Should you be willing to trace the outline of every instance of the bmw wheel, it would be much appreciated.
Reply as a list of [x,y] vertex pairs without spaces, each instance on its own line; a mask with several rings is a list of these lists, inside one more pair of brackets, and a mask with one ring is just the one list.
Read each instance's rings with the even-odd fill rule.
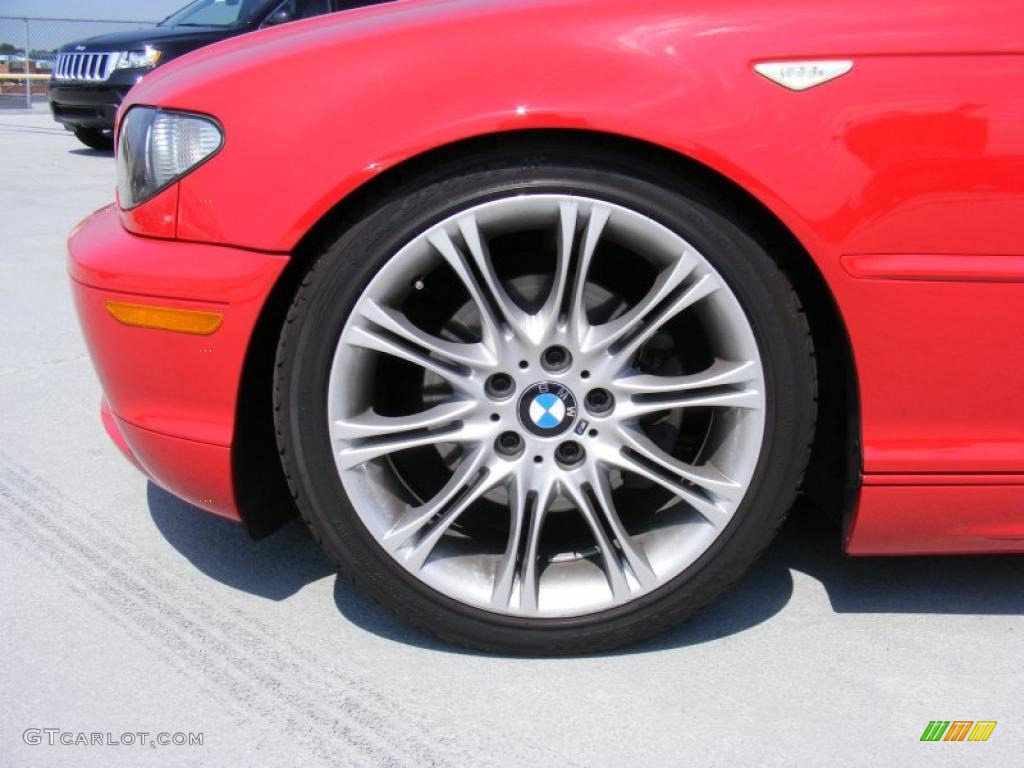
[[323,250],[297,293],[279,344],[276,390],[279,448],[300,511],[325,550],[370,594],[394,612],[443,638],[484,649],[528,653],[589,652],[637,641],[681,621],[733,583],[769,542],[786,514],[805,468],[815,417],[815,369],[807,325],[793,289],[762,248],[694,189],[650,167],[567,151],[454,163],[404,184]]

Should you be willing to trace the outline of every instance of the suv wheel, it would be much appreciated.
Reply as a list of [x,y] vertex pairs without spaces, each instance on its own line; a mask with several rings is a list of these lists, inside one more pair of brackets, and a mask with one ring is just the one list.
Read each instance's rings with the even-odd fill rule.
[[99,129],[79,127],[74,130],[75,137],[88,147],[96,150],[109,151],[113,149],[113,137],[112,132],[105,132]]

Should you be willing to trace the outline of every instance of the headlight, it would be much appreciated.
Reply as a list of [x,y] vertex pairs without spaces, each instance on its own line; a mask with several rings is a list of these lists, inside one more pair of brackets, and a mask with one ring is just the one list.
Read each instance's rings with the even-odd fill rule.
[[114,65],[114,69],[126,69],[151,68],[156,66],[162,56],[162,52],[150,46],[147,46],[143,51],[125,51],[119,53]]
[[122,208],[127,209],[141,204],[184,175],[217,152],[223,144],[223,134],[219,125],[211,118],[194,114],[163,110],[147,107],[132,107],[125,115],[120,126],[117,160],[117,170],[119,201]]

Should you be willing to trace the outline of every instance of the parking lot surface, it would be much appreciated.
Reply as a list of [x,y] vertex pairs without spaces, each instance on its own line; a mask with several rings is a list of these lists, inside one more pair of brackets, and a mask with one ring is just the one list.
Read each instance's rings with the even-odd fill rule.
[[[0,766],[364,766],[627,766],[1020,765],[1024,747],[1024,557],[844,559],[837,528],[815,509],[799,508],[766,556],[735,589],[688,624],[645,645],[607,656],[567,659],[520,659],[467,653],[424,636],[377,607],[337,573],[296,522],[255,544],[241,528],[188,506],[143,479],[105,437],[97,412],[100,390],[74,316],[65,269],[64,241],[75,222],[113,197],[112,155],[88,150],[38,110],[0,112],[0,641],[5,652],[0,674]],[[987,743],[919,742],[930,720],[996,720],[998,724]],[[132,745],[25,744],[25,730],[34,728],[111,735],[147,732]],[[158,733],[202,733],[202,745],[149,745]]]

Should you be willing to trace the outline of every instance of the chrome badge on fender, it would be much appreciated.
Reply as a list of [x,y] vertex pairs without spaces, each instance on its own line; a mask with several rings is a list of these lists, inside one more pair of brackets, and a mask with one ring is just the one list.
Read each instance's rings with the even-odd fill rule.
[[807,61],[758,62],[753,68],[759,74],[777,84],[794,91],[803,91],[833,80],[851,71],[854,63],[850,60],[816,60]]

